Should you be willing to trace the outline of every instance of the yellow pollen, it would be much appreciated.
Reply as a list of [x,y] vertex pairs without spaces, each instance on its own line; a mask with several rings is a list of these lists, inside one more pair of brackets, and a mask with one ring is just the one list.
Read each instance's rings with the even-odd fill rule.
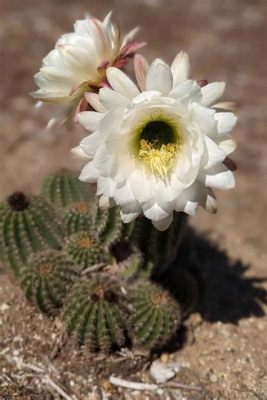
[[168,175],[168,172],[171,167],[178,148],[178,144],[174,143],[170,143],[161,145],[161,147],[157,147],[157,141],[152,142],[148,142],[147,140],[142,139],[140,142],[139,158],[142,162],[145,167],[146,172],[153,175],[158,176],[163,179],[166,179]]
[[88,237],[84,237],[80,239],[78,243],[78,245],[82,248],[90,248],[92,244],[92,242],[90,238]]

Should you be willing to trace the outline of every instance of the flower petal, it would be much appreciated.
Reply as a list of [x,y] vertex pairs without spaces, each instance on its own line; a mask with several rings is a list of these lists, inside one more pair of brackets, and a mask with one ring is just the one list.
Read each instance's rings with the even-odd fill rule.
[[173,220],[173,213],[172,213],[167,216],[167,217],[160,220],[154,221],[153,219],[152,223],[154,227],[160,231],[164,231],[169,228]]
[[108,109],[119,107],[127,107],[130,103],[129,99],[126,97],[107,87],[105,88],[100,89],[99,94],[99,98],[104,107]]
[[78,121],[88,130],[92,132],[98,129],[101,118],[103,118],[103,114],[93,111],[86,111],[79,113],[77,116]]
[[219,112],[215,114],[215,118],[218,122],[218,131],[219,135],[223,135],[228,133],[229,132],[233,129],[237,122],[237,117],[231,112]]
[[160,59],[157,59],[153,61],[153,62],[150,66],[147,73],[146,84],[146,89],[149,90],[156,90],[160,91],[163,95],[168,95],[172,88],[173,84],[173,80],[171,71],[169,66]]
[[134,58],[134,67],[136,79],[140,89],[143,90],[145,90],[146,86],[146,78],[149,65],[147,61],[144,56],[140,55],[141,54],[136,54]]
[[173,77],[173,84],[175,85],[187,79],[189,74],[190,69],[189,58],[187,54],[183,51],[181,51],[175,58],[171,66],[171,69]]
[[223,95],[225,88],[225,83],[223,82],[213,82],[201,88],[202,95],[203,97],[201,102],[204,106],[208,106],[212,105],[216,101]]
[[130,99],[131,99],[136,96],[140,93],[136,85],[129,79],[127,75],[117,68],[113,67],[109,67],[107,70],[107,77],[110,84],[115,91],[124,96]]

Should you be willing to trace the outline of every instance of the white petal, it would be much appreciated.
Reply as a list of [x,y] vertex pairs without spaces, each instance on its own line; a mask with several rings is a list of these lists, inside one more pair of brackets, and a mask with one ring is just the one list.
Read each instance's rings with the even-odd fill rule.
[[213,82],[201,88],[201,90],[203,97],[201,103],[205,106],[209,106],[213,104],[216,101],[223,95],[225,88],[225,83],[223,82]]
[[218,122],[218,133],[221,135],[226,134],[232,130],[236,124],[237,122],[237,118],[233,113],[229,112],[219,112],[215,114],[215,118]]
[[171,91],[169,95],[170,96],[176,99],[183,100],[191,101],[192,102],[196,101],[200,101],[202,97],[201,93],[201,89],[197,83],[196,81],[190,80],[186,80],[182,82],[175,85]]
[[226,153],[211,139],[207,136],[204,136],[205,145],[205,149],[204,154],[202,161],[204,168],[207,169],[219,163],[222,163],[226,156]]
[[97,131],[93,133],[84,138],[80,143],[80,147],[85,154],[91,157],[93,157],[95,154],[102,141],[101,135],[100,135],[98,131]]
[[172,213],[167,216],[167,217],[160,220],[154,221],[153,219],[152,223],[154,227],[160,231],[164,231],[164,230],[168,229],[171,224],[173,220],[173,213]]
[[224,165],[219,165],[221,166],[216,166],[206,171],[206,175],[204,179],[205,186],[210,187],[214,187],[219,189],[223,189],[225,190],[233,188],[235,185],[235,180],[233,172],[227,169]]
[[136,54],[134,58],[134,67],[136,79],[139,86],[142,91],[144,91],[146,86],[146,78],[149,65],[146,59],[142,55],[138,54]]
[[88,92],[84,94],[84,96],[87,101],[92,107],[96,111],[100,113],[104,113],[107,111],[105,107],[101,104],[99,100],[99,95],[96,93]]
[[92,162],[89,162],[82,170],[80,175],[79,178],[81,181],[86,182],[92,182],[90,183],[96,182],[97,178],[99,173],[98,172],[94,167]]
[[132,100],[133,103],[136,104],[147,102],[151,101],[152,100],[160,97],[161,96],[161,92],[154,90],[152,91],[145,91],[141,93]]
[[175,58],[171,66],[171,69],[173,77],[173,84],[175,85],[187,79],[189,74],[190,69],[189,58],[186,52],[181,51]]
[[79,123],[80,123],[88,130],[92,132],[98,129],[100,120],[103,118],[103,115],[104,114],[93,111],[86,111],[79,113],[77,116]]
[[197,103],[193,103],[192,106],[192,113],[191,113],[193,121],[196,122],[199,127],[200,128],[203,135],[211,136],[216,136],[217,132],[217,124],[215,118],[215,110],[205,107]]
[[91,157],[86,154],[82,149],[80,146],[77,146],[71,149],[71,153],[75,158],[83,160],[87,160],[91,158]]
[[173,80],[171,71],[169,66],[160,59],[157,59],[153,61],[153,62],[150,66],[147,73],[146,84],[146,89],[149,90],[156,90],[160,91],[163,95],[168,95],[172,88],[173,84]]
[[224,136],[220,136],[219,138],[215,138],[213,139],[218,145],[226,154],[227,155],[231,154],[236,148],[236,142],[232,139],[230,135],[226,135]]
[[107,70],[107,78],[109,82],[113,89],[122,95],[127,97],[127,98],[131,99],[136,96],[140,93],[136,85],[129,79],[127,75],[117,68],[113,67],[109,67]]
[[139,213],[133,213],[125,214],[121,211],[120,213],[122,221],[125,223],[129,223],[136,219],[138,217]]
[[168,213],[156,203],[150,207],[146,209],[146,204],[143,206],[144,214],[146,217],[154,221],[157,221],[167,217],[168,215]]
[[106,88],[101,88],[99,92],[99,97],[100,101],[103,105],[105,108],[109,109],[117,107],[127,107],[130,103],[129,99],[128,98],[109,88],[104,87]]

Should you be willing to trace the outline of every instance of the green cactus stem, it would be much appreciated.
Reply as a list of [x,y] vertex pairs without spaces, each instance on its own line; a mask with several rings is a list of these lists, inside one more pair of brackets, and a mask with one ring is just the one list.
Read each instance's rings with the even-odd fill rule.
[[114,206],[107,209],[102,209],[96,204],[92,212],[93,218],[93,225],[96,232],[99,238],[105,245],[109,247],[119,239],[121,235],[123,224],[120,217],[120,213],[119,208]]
[[98,277],[79,281],[72,289],[65,302],[63,318],[67,332],[74,338],[77,343],[84,346],[91,352],[100,351],[105,352],[109,352],[113,349],[122,347],[127,341],[127,310],[123,304],[120,288],[117,284],[107,278],[102,278]]
[[107,254],[104,250],[101,242],[90,233],[88,232],[78,232],[65,239],[65,243],[64,248],[66,252],[76,264],[84,268],[88,268],[95,265],[100,263],[107,262],[108,259]]
[[81,182],[78,178],[70,172],[63,173],[65,172],[52,175],[48,176],[44,181],[42,189],[42,195],[46,198],[57,208],[62,209],[74,203],[78,203],[83,202],[88,203],[92,201],[94,195],[93,192],[94,192],[91,185]]
[[18,277],[21,266],[27,261],[29,255],[33,253],[49,247],[56,249],[60,249],[62,240],[64,236],[63,222],[59,218],[50,204],[46,200],[41,197],[35,196],[29,197],[21,192],[16,192],[8,198],[8,200],[0,204],[0,256],[4,264],[10,267]]
[[142,252],[144,257],[144,266],[152,262],[154,266],[154,270],[166,268],[170,265],[173,260],[177,257],[179,248],[184,231],[186,220],[186,214],[181,212],[179,213],[174,213],[174,219],[170,227],[166,230],[162,232],[154,228],[150,220],[144,217],[138,218],[134,223],[133,229],[128,228],[129,238]]
[[75,202],[70,205],[65,211],[63,217],[67,232],[70,235],[77,232],[82,231],[87,231],[92,230],[93,226],[93,218],[91,210],[92,205],[88,202]]
[[21,270],[21,286],[27,298],[38,308],[43,312],[52,315],[56,314],[61,306],[66,295],[71,287],[78,278],[78,274],[77,269],[74,263],[62,253],[54,250],[49,249],[39,253],[34,254],[27,263]]
[[166,344],[173,338],[181,322],[181,310],[175,299],[171,296],[169,292],[158,285],[147,280],[140,280],[129,290],[130,302],[132,307],[131,324],[134,334],[134,340],[135,344],[141,345],[149,349],[153,349],[164,346]]

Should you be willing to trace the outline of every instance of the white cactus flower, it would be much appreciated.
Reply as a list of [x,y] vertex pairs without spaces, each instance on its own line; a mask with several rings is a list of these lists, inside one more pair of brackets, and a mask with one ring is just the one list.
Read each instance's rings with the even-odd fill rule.
[[84,93],[96,90],[105,85],[106,72],[106,68],[110,66],[123,67],[127,61],[144,43],[133,42],[133,39],[138,29],[134,29],[122,38],[118,26],[111,19],[111,12],[105,18],[103,22],[95,18],[89,16],[82,20],[77,20],[74,25],[74,32],[62,35],[56,43],[55,47],[43,60],[40,70],[35,76],[35,81],[39,89],[31,94],[42,103],[56,104],[54,117],[49,124],[59,121],[63,122],[75,109],[82,110],[86,109],[87,103],[84,97]]
[[151,220],[155,227],[161,230],[167,229],[173,220],[173,212],[183,212],[193,215],[199,205],[211,212],[216,212],[217,206],[215,196],[211,188],[229,189],[235,186],[234,174],[227,166],[228,155],[235,149],[235,143],[229,134],[238,120],[232,112],[217,111],[223,107],[228,108],[226,103],[214,104],[223,94],[225,83],[217,82],[208,84],[188,79],[189,71],[188,55],[181,51],[175,59],[170,67],[158,58],[149,66],[141,55],[135,55],[135,67],[137,80],[141,90],[119,69],[113,67],[107,68],[107,77],[111,88],[101,88],[98,94],[89,95],[88,100],[96,111],[78,113],[78,121],[92,133],[83,139],[78,147],[72,151],[82,158],[88,160],[79,177],[83,182],[97,182],[97,194],[114,202],[120,206],[122,220],[127,223],[142,214]]

